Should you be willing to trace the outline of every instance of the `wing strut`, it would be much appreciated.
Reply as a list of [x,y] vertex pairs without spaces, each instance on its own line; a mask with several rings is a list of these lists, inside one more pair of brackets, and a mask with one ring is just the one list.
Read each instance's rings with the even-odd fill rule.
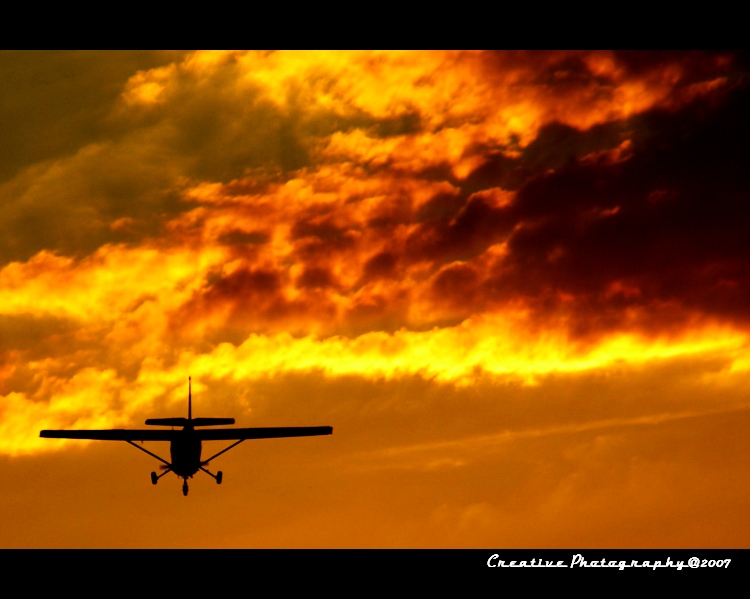
[[125,441],[130,444],[136,448],[146,453],[167,465],[171,470],[172,465],[168,462],[162,458],[140,446],[129,440]]
[[228,451],[241,443],[248,439],[240,439],[231,445],[207,459],[202,461],[202,465],[205,465],[220,455]]

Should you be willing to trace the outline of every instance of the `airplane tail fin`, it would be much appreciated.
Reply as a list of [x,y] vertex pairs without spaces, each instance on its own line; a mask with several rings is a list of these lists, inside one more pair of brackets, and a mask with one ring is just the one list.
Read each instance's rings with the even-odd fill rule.
[[234,425],[236,421],[232,418],[192,418],[192,401],[191,378],[189,376],[189,392],[188,419],[180,417],[174,418],[151,418],[146,420],[146,425],[160,426],[183,427],[190,426],[194,427],[222,425]]

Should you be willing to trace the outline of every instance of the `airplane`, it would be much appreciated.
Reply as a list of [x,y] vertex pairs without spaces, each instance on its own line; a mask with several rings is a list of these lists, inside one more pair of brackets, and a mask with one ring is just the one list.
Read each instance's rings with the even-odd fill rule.
[[[189,377],[188,418],[152,418],[145,421],[146,426],[171,426],[172,430],[141,429],[67,430],[40,430],[40,437],[45,438],[124,441],[162,462],[163,473],[151,472],[151,482],[155,486],[159,479],[171,471],[183,480],[182,492],[185,497],[188,493],[187,478],[192,478],[199,470],[211,476],[218,484],[222,484],[223,476],[222,470],[214,474],[204,468],[214,459],[248,439],[274,438],[331,435],[333,429],[329,426],[307,427],[272,427],[208,429],[196,430],[197,427],[235,424],[234,418],[192,418],[192,405],[191,377]],[[135,441],[170,441],[171,462],[135,444]],[[205,460],[201,460],[202,442],[214,440],[234,440],[234,443]],[[181,430],[173,429],[182,426]]]

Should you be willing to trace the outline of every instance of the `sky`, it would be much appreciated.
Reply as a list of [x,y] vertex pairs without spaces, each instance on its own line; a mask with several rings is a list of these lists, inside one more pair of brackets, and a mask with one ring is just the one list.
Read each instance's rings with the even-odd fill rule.
[[[1,51],[0,61],[0,306],[0,513],[0,548],[749,548],[750,544],[750,156],[750,58],[737,52],[505,51]],[[124,443],[41,439],[41,429],[144,428],[144,419],[187,415],[188,377],[192,377],[193,416],[234,417],[238,426],[333,426],[332,436],[247,441],[210,464],[225,475],[221,486],[200,472],[183,498],[180,479],[169,473],[154,487],[149,476],[159,463]],[[167,443],[147,442],[143,447],[167,457]],[[220,451],[227,442],[205,442],[203,453]]]

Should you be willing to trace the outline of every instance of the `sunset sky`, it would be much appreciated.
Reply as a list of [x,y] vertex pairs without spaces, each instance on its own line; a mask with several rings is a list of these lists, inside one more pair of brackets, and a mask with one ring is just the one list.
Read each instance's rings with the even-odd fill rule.
[[[475,51],[1,52],[0,57],[0,509],[0,547],[399,548],[750,547],[750,56],[733,52]],[[40,429],[143,428],[145,418],[187,416],[188,375],[193,381],[193,416],[234,417],[238,426],[333,426],[333,436],[247,441],[211,464],[225,474],[222,486],[199,472],[186,498],[172,473],[153,487],[148,474],[160,464],[125,443],[40,439]],[[169,444],[151,442],[143,446],[168,458]],[[205,455],[230,443],[206,442]]]

